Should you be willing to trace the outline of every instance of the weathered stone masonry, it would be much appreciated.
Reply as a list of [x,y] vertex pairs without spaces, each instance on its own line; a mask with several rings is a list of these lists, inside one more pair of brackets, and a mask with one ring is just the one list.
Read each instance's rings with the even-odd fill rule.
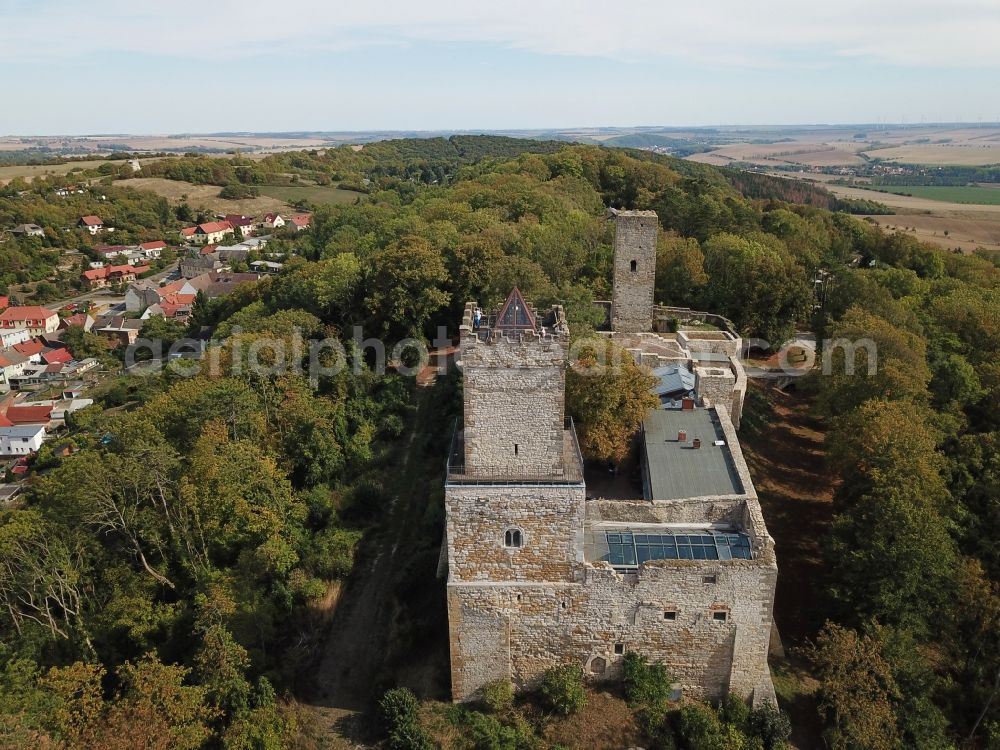
[[[456,436],[446,487],[446,542],[453,699],[470,700],[490,681],[505,678],[530,687],[548,667],[563,663],[578,663],[594,681],[617,677],[624,654],[633,650],[667,665],[686,693],[715,698],[729,691],[758,700],[774,700],[767,660],[776,570],[774,552],[731,421],[723,405],[716,407],[724,448],[737,479],[735,494],[667,500],[641,499],[627,501],[587,499],[573,426],[564,422],[565,321],[558,307],[532,331],[473,330],[471,304],[462,325],[460,360],[465,374],[465,424]],[[754,548],[752,560],[649,560],[633,570],[621,570],[602,560],[588,559],[586,539],[596,530],[664,531],[678,527],[740,529]]]
[[656,246],[659,226],[657,216],[653,211],[612,211],[615,221],[614,278],[611,320],[613,330],[623,332],[638,332],[651,331],[653,327],[654,288],[656,264]]

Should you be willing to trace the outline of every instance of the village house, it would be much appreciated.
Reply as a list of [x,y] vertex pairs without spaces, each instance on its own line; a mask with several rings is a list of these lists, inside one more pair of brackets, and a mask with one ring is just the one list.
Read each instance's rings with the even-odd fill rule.
[[0,426],[0,455],[11,456],[21,456],[33,454],[40,448],[46,437],[46,429],[40,425],[25,425],[23,426]]
[[86,331],[90,331],[94,323],[94,319],[91,315],[84,313],[76,313],[60,320],[59,328],[63,330],[73,326],[81,327]]
[[179,271],[182,277],[189,280],[197,277],[209,272],[220,272],[228,269],[228,266],[215,255],[210,255],[203,257],[190,257],[182,258],[179,263]]
[[294,226],[297,231],[302,231],[306,230],[310,227],[311,219],[311,214],[296,214],[291,217],[289,221],[290,225]]
[[280,272],[283,268],[283,264],[277,262],[261,260],[254,261],[249,264],[251,271],[258,273],[275,274]]
[[6,349],[18,344],[28,341],[32,336],[31,332],[25,328],[8,330],[6,329],[0,329],[0,349]]
[[151,270],[146,266],[118,265],[116,266],[106,266],[101,268],[84,271],[81,275],[81,280],[91,289],[104,288],[115,284],[135,281],[138,276]]
[[92,235],[96,235],[104,230],[104,223],[102,219],[95,215],[88,215],[80,218],[77,223],[77,227],[89,231]]
[[267,229],[275,229],[283,227],[286,222],[278,213],[266,213],[262,219],[262,226]]
[[167,243],[161,239],[157,241],[154,241],[142,243],[138,246],[138,250],[148,259],[154,260],[159,259],[162,255],[163,251],[167,249]]
[[98,245],[93,248],[94,253],[104,260],[107,261],[113,258],[126,255],[132,248],[126,245]]
[[143,320],[131,319],[121,315],[113,315],[97,320],[92,330],[108,339],[115,346],[127,346],[135,343],[143,325]]
[[10,230],[12,234],[21,235],[23,236],[44,238],[45,234],[43,228],[36,224],[21,224]]
[[32,335],[38,335],[53,332],[58,329],[59,319],[57,313],[40,306],[16,306],[7,308],[0,315],[0,329],[26,329]]
[[224,216],[224,221],[228,222],[235,229],[239,231],[241,237],[245,239],[261,226],[254,218],[243,215],[228,214]]
[[199,245],[216,244],[222,241],[226,236],[234,234],[235,231],[232,225],[227,221],[218,221],[197,225],[192,233],[186,238],[193,243]]
[[20,376],[24,370],[24,366],[29,362],[28,358],[16,351],[17,350],[10,350],[0,351],[0,392],[6,393],[11,390],[10,382],[10,378]]

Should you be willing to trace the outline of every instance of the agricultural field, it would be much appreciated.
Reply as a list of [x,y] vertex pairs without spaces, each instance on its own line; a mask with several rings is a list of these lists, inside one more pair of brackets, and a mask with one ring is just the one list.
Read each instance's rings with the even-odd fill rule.
[[34,177],[52,175],[66,175],[74,171],[79,171],[96,168],[104,164],[106,160],[91,160],[87,161],[76,161],[58,165],[24,165],[0,166],[0,184],[4,184],[13,179],[20,177],[30,182]]
[[917,186],[895,185],[879,185],[874,191],[891,193],[952,203],[967,204],[1000,205],[1000,186],[993,187],[987,186]]
[[282,211],[288,209],[285,201],[273,197],[262,195],[256,198],[233,200],[219,198],[220,187],[215,185],[197,185],[192,183],[158,178],[136,178],[117,181],[117,185],[151,191],[166,198],[175,205],[185,201],[193,208],[204,208],[215,213],[229,213],[251,215],[275,211]]
[[938,143],[905,145],[896,147],[876,149],[865,152],[868,157],[903,164],[974,166],[982,166],[1000,164],[1000,143],[993,141],[972,141],[960,144],[942,144]]
[[261,195],[291,203],[300,200],[307,200],[312,203],[318,205],[351,204],[363,195],[355,191],[338,188],[312,185],[294,185],[292,186],[263,186],[259,188]]
[[[895,215],[868,217],[885,229],[910,232],[920,240],[933,243],[945,249],[972,252],[977,248],[1000,249],[1000,204],[975,204],[943,201],[917,195],[909,196],[825,183],[826,188],[840,197],[872,200],[876,200],[894,209]],[[1000,194],[1000,188],[980,188],[984,190],[994,190]],[[899,188],[909,193],[914,188]]]
[[723,166],[737,162],[747,162],[765,166],[788,165],[798,165],[810,167],[847,166],[864,164],[864,160],[853,150],[859,146],[848,142],[818,142],[784,141],[779,143],[765,144],[737,144],[724,146],[710,152],[690,155],[687,159],[718,166]]

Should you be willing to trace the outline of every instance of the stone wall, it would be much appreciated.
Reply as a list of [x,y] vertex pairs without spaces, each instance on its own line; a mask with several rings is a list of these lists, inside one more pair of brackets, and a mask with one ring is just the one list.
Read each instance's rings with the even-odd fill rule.
[[695,389],[699,397],[705,399],[713,405],[721,405],[726,407],[731,404],[736,381],[735,375],[727,364],[720,366],[696,366],[694,370],[696,383]]
[[[476,485],[450,484],[446,486],[446,500],[449,582],[503,581],[564,582],[573,581],[573,565],[583,561],[583,545],[585,488],[582,482],[575,485]],[[504,547],[505,530],[517,528],[522,532],[522,548],[512,549]]]
[[472,475],[557,476],[563,474],[565,367],[568,337],[558,336],[496,337],[484,342],[474,335],[462,336],[460,357],[464,378],[464,429],[465,473]]
[[[489,681],[508,677],[521,687],[531,687],[546,669],[562,663],[579,664],[593,681],[618,678],[624,652],[635,651],[651,660],[664,663],[687,695],[715,700],[729,691],[750,698],[761,684],[771,684],[767,664],[776,567],[756,561],[661,561],[645,563],[636,574],[618,573],[604,563],[582,566],[582,582],[539,585],[512,583],[508,585],[450,584],[448,590],[454,699],[469,700]],[[725,620],[715,620],[715,613],[725,613]],[[738,638],[740,649],[733,651]]]
[[614,272],[612,310],[612,330],[619,332],[639,332],[652,331],[656,261],[656,248],[659,224],[655,211],[616,211],[615,218]]

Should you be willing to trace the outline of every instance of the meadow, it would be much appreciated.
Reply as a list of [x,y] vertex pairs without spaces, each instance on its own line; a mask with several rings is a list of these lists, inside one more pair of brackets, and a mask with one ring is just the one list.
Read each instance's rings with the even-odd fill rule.
[[260,186],[259,190],[261,195],[281,200],[289,204],[301,200],[306,200],[316,205],[353,204],[362,194],[355,191],[332,187],[312,185],[294,185],[290,186]]

